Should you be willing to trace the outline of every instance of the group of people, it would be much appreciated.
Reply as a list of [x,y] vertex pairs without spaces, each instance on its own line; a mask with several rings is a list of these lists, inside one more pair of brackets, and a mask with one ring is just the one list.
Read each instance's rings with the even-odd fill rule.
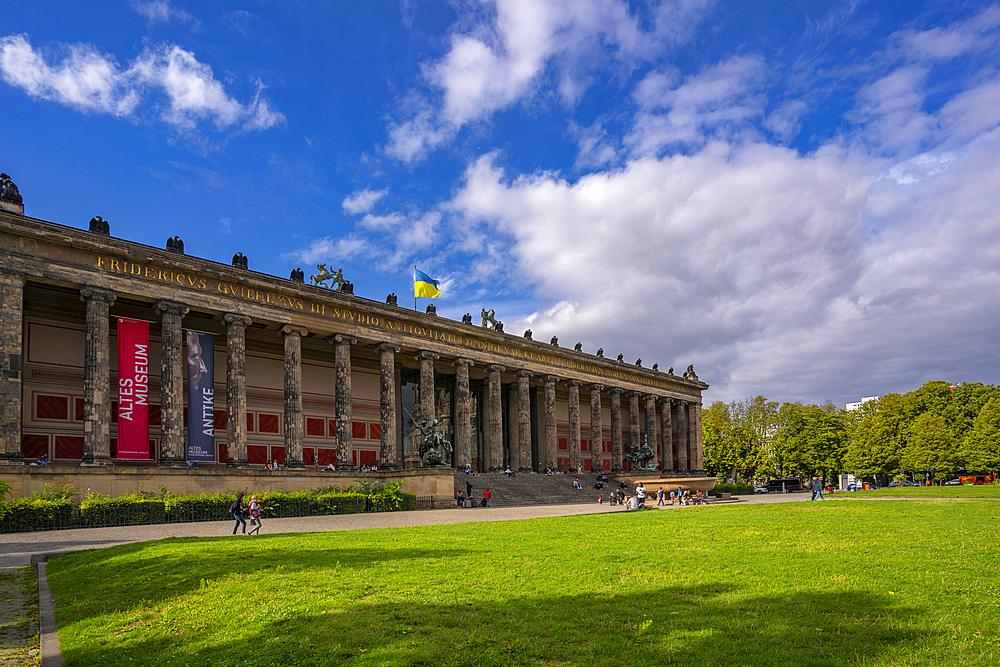
[[823,493],[823,481],[817,477],[813,477],[810,483],[810,489],[812,493],[811,501],[820,500],[824,500]]
[[273,460],[273,461],[265,465],[268,470],[279,470],[281,469],[280,465],[276,459]]
[[[261,518],[262,515],[261,506],[257,495],[252,495],[250,502],[244,506],[245,491],[241,491],[237,493],[236,498],[230,507],[230,512],[234,518],[235,522],[232,534],[236,535],[238,529],[242,528],[242,534],[247,535],[258,535],[262,525]],[[247,518],[250,518],[251,530],[247,533]]]
[[458,508],[471,507],[491,507],[492,492],[488,487],[483,493],[483,497],[481,502],[477,504],[477,501],[473,492],[473,488],[471,483],[467,482],[465,495],[460,489],[455,496]]
[[[609,496],[610,505],[623,505],[627,511],[632,510],[645,509],[648,497],[648,491],[643,483],[639,482],[635,490],[635,495],[628,495],[625,490],[612,490]],[[683,505],[697,505],[706,504],[706,497],[703,491],[697,491],[694,495],[688,490],[678,487],[677,491],[669,491],[670,506],[676,503]],[[661,486],[657,492],[657,506],[665,506],[668,494]],[[598,496],[598,503],[603,505],[603,496]]]

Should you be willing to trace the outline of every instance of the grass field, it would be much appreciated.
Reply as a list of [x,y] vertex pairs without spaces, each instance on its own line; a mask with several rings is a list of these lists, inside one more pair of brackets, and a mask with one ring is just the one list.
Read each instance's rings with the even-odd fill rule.
[[49,561],[48,576],[55,595],[65,665],[559,665],[639,667],[645,665],[792,665],[796,667],[856,665],[994,665],[1000,663],[1000,547],[996,544],[1000,503],[988,499],[764,504],[369,531],[169,540],[66,555]]
[[[958,485],[923,487],[890,487],[869,491],[851,492],[844,495],[848,497],[854,496],[865,497],[891,497],[924,498],[1000,498],[1000,485]],[[834,495],[840,497],[839,493]]]

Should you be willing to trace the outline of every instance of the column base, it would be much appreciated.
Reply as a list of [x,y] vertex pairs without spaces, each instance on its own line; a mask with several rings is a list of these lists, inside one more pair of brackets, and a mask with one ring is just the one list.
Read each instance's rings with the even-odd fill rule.
[[306,468],[306,465],[302,462],[286,462],[282,469],[299,470]]
[[0,465],[24,465],[24,457],[20,454],[0,454]]
[[173,457],[169,458],[161,458],[158,463],[159,466],[164,467],[187,467],[186,459],[176,458]]

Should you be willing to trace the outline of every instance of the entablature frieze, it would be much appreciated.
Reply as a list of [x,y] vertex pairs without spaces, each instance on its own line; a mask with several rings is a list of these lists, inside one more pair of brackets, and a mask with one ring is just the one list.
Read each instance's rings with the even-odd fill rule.
[[[221,264],[114,239],[93,239],[85,232],[29,219],[26,230],[11,229],[12,225],[0,225],[0,243],[6,270],[24,273],[29,281],[91,287],[134,296],[149,302],[170,301],[197,310],[240,314],[248,320],[303,327],[318,337],[339,335],[439,354],[445,360],[464,358],[481,367],[500,363],[533,373],[538,379],[557,374],[561,383],[576,381],[698,403],[707,384],[578,352],[353,296],[251,272],[237,271]],[[52,226],[61,233],[47,237],[34,228]],[[31,243],[12,243],[12,236],[27,236]]]

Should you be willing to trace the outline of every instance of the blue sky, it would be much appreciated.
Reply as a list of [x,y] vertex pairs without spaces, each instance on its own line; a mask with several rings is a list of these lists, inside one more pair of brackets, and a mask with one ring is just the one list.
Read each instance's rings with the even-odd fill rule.
[[930,379],[996,382],[1000,364],[994,343],[1000,324],[1000,149],[1000,6],[987,2],[778,2],[567,0],[388,1],[308,3],[119,0],[88,7],[66,2],[22,3],[0,17],[0,166],[19,186],[30,216],[81,227],[101,214],[116,236],[162,247],[167,236],[180,235],[189,254],[227,263],[240,250],[252,269],[285,277],[298,265],[310,274],[318,262],[341,267],[359,295],[382,301],[392,291],[408,304],[414,263],[443,284],[437,313],[455,319],[486,306],[517,336],[529,326],[541,341],[558,334],[561,343],[681,370],[691,363],[711,386],[705,401],[750,397],[843,403],[870,395],[909,390]]

